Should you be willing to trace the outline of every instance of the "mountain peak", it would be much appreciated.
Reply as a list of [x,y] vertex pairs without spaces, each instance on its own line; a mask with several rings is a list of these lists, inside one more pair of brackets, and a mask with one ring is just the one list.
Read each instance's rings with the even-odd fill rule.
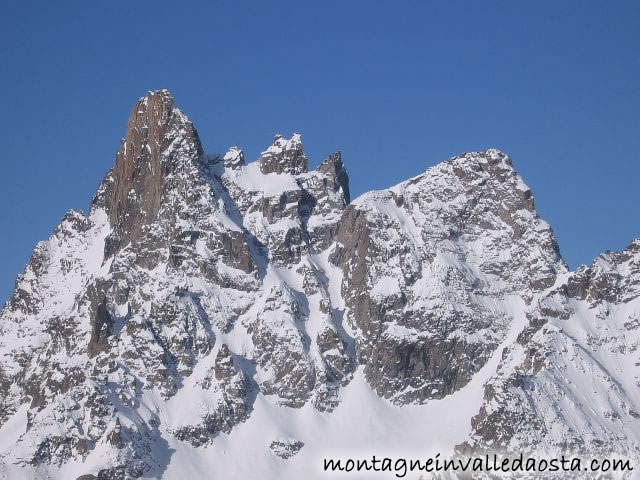
[[273,144],[268,149],[261,153],[258,162],[261,170],[263,174],[274,173],[289,173],[295,175],[308,172],[308,161],[303,152],[303,146],[300,134],[294,133],[288,140],[279,134],[275,135]]
[[[640,376],[632,374],[640,356],[640,239],[621,252],[607,252],[572,274],[562,262],[551,228],[535,211],[531,192],[502,151],[491,149],[458,155],[390,188],[366,193],[349,203],[349,179],[339,152],[331,154],[314,171],[309,170],[300,135],[277,136],[256,162],[245,164],[242,150],[234,146],[223,155],[204,155],[195,129],[166,89],[147,93],[134,106],[114,166],[100,186],[88,217],[70,210],[47,240],[38,243],[0,319],[0,478],[179,478],[187,464],[197,478],[208,476],[252,478],[270,471],[273,478],[300,478],[302,469],[328,448],[412,449],[418,442],[446,439],[447,455],[467,446],[474,454],[506,446],[529,455],[566,453],[566,448],[599,455],[609,450],[640,459],[640,401],[635,396]],[[395,427],[370,435],[370,411]],[[447,412],[456,412],[445,425],[433,420]],[[249,451],[252,458],[239,473],[238,463]]]
[[174,100],[172,95],[168,89],[160,89],[156,90],[148,90],[147,94],[140,98],[137,103],[147,103],[150,101],[158,101],[158,100],[169,103],[175,104]]
[[342,161],[341,152],[338,151],[328,156],[316,169],[318,171],[329,175],[333,179],[335,191],[341,188],[344,196],[345,204],[351,203],[350,202],[349,179],[346,170]]
[[232,146],[228,150],[223,157],[223,160],[225,168],[235,169],[245,165],[244,152],[237,146]]
[[167,89],[149,92],[137,101],[128,118],[126,136],[121,142],[110,176],[105,199],[107,210],[111,224],[122,232],[125,240],[155,218],[161,206],[161,199],[166,177],[182,167],[197,164],[203,152],[197,132],[187,117],[176,107],[175,101]]

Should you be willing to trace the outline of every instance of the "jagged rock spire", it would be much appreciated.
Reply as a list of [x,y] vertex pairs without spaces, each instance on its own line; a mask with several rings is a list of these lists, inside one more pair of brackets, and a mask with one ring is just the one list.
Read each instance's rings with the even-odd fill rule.
[[342,189],[342,194],[346,205],[350,202],[349,179],[348,175],[341,158],[341,152],[337,152],[333,153],[318,166],[316,170],[329,176],[332,180],[332,184],[328,186],[336,192]]
[[190,121],[176,106],[171,94],[165,89],[149,93],[137,102],[131,112],[127,125],[127,135],[122,141],[115,160],[105,201],[111,224],[120,230],[124,240],[133,235],[146,224],[155,219],[160,208],[166,177],[177,169],[180,164],[197,162],[203,152],[197,132]]
[[245,165],[244,153],[238,146],[232,146],[223,157],[224,167],[231,169],[235,169]]
[[295,132],[289,140],[284,139],[282,135],[276,133],[273,143],[266,151],[262,152],[258,160],[260,168],[263,174],[274,173],[289,173],[295,175],[308,172],[308,161],[303,152],[303,148],[301,136]]

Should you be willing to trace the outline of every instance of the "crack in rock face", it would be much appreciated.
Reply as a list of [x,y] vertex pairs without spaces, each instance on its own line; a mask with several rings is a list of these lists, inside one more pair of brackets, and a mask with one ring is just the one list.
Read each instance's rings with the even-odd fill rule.
[[135,104],[113,164],[91,202],[88,215],[70,210],[46,240],[37,244],[0,318],[0,475],[36,475],[54,478],[117,479],[163,476],[182,454],[205,459],[242,437],[270,465],[290,465],[318,454],[317,431],[340,418],[358,419],[362,412],[387,412],[401,420],[407,408],[419,416],[447,402],[467,401],[456,442],[458,454],[496,450],[535,452],[541,445],[550,452],[611,452],[640,457],[640,403],[636,397],[640,350],[640,240],[621,252],[600,254],[591,266],[567,271],[550,227],[536,212],[532,194],[504,153],[493,149],[453,157],[400,184],[351,199],[347,170],[338,151],[310,170],[300,135],[278,136],[254,163],[237,146],[222,154],[205,154],[196,130],[166,90],[149,92]]

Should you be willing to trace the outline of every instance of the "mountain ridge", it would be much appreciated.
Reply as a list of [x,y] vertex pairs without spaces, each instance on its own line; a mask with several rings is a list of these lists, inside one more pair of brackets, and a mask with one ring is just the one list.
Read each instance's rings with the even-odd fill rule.
[[[205,155],[195,128],[164,89],[142,97],[133,108],[113,166],[99,186],[86,215],[70,210],[47,241],[39,243],[0,315],[0,439],[1,476],[15,478],[66,478],[88,474],[103,479],[151,477],[176,478],[188,458],[196,458],[203,469],[229,476],[238,467],[219,457],[217,446],[223,443],[237,460],[245,447],[256,455],[256,465],[243,467],[244,475],[295,479],[305,461],[339,440],[340,430],[330,418],[364,422],[353,403],[360,399],[369,410],[384,413],[378,433],[396,440],[391,419],[409,428],[408,410],[423,422],[438,424],[437,414],[467,398],[474,398],[457,427],[445,435],[442,424],[430,440],[451,452],[496,449],[594,450],[605,448],[638,458],[640,395],[621,372],[621,355],[640,347],[634,333],[640,289],[640,251],[637,240],[621,253],[603,253],[592,266],[568,271],[549,225],[537,215],[531,192],[504,153],[494,149],[455,156],[398,185],[350,199],[348,175],[338,151],[310,171],[298,133],[287,140],[281,135],[251,164],[237,146],[222,155]],[[586,371],[598,372],[600,381],[592,398],[578,400]],[[358,448],[357,422],[343,440],[343,449]],[[574,353],[576,371],[555,353],[553,344]],[[368,446],[390,448],[380,436],[366,441]],[[323,446],[311,435],[322,428],[329,440]],[[578,420],[587,408],[603,414],[586,414],[587,424]],[[415,447],[420,431],[413,431],[408,449]],[[547,415],[525,405],[539,405]],[[615,439],[629,443],[618,448]]]

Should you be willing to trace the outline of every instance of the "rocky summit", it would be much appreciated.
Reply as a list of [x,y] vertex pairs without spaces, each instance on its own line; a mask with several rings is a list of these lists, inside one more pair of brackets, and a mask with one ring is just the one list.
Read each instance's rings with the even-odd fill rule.
[[420,453],[465,454],[481,452],[616,455],[640,461],[640,239],[621,252],[601,254],[591,265],[568,272],[549,225],[537,215],[532,194],[504,153],[494,149],[453,157],[394,187],[350,199],[349,178],[339,152],[330,155],[311,171],[300,135],[280,136],[251,164],[237,146],[222,154],[206,154],[194,127],[166,90],[150,92],[135,104],[113,166],[97,189],[87,214],[68,211],[47,241],[39,242],[0,315],[0,479],[252,478],[257,479],[331,478],[321,472],[321,457],[333,455]]

